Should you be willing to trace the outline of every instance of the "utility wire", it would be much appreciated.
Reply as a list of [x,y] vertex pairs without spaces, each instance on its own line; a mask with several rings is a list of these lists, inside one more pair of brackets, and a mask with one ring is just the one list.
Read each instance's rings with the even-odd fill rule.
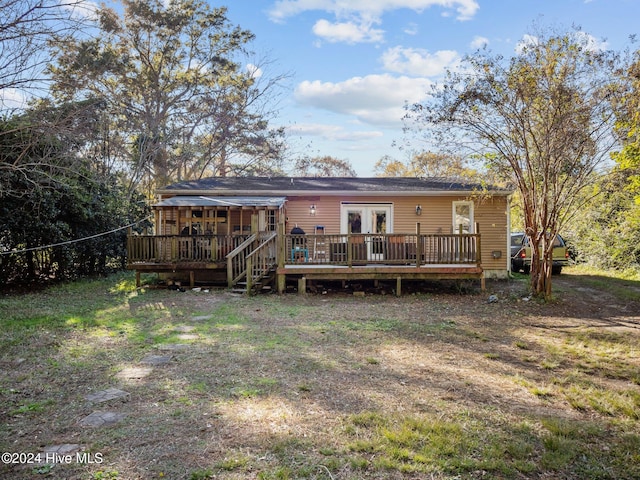
[[105,232],[78,239],[42,246],[34,247],[18,250],[12,250],[4,251],[0,252],[0,255],[18,254],[23,253],[30,251],[42,250],[54,247],[72,244],[81,242],[108,235],[131,227],[151,218],[152,218],[152,214],[128,225],[124,226]]

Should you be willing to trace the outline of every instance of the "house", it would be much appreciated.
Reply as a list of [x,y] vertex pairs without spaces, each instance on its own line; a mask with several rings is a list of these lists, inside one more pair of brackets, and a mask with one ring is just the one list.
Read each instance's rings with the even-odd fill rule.
[[509,269],[509,203],[513,189],[495,188],[443,178],[360,178],[216,177],[176,183],[158,190],[158,202],[154,205],[155,231],[153,235],[130,235],[128,239],[128,268],[136,271],[138,280],[141,272],[159,272],[175,277],[183,276],[192,284],[223,279],[230,287],[241,283],[250,291],[266,281],[275,281],[279,292],[284,291],[287,282],[296,281],[303,292],[308,281],[369,279],[396,281],[398,293],[404,280],[477,278],[483,285],[486,277],[507,277]]

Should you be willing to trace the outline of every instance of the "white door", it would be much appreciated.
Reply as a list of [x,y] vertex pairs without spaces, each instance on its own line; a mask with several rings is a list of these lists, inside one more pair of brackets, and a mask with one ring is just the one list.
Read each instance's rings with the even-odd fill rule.
[[384,260],[384,253],[385,239],[382,235],[386,233],[392,233],[392,224],[391,213],[392,209],[390,204],[343,204],[341,214],[341,234],[367,234],[364,238],[367,260]]

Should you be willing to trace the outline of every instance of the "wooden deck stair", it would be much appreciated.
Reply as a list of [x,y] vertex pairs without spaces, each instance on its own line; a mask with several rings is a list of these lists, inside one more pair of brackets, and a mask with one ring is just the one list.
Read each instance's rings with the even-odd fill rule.
[[276,271],[276,266],[274,265],[273,267],[260,277],[254,277],[251,283],[251,287],[248,291],[248,282],[245,280],[237,282],[233,287],[231,291],[238,294],[257,294],[263,292],[271,291],[275,285]]

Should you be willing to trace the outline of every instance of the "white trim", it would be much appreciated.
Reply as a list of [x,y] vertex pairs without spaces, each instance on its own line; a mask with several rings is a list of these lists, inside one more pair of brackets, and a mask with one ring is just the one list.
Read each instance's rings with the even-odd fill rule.
[[456,221],[457,219],[456,207],[465,205],[469,206],[469,224],[468,233],[474,233],[474,201],[463,200],[461,201],[452,201],[452,227],[453,233],[458,233],[459,229],[459,223]]
[[348,217],[349,212],[358,212],[360,216],[361,226],[361,233],[365,234],[366,254],[368,260],[384,260],[384,250],[378,252],[375,247],[377,239],[381,238],[377,232],[373,222],[374,215],[378,212],[384,212],[386,223],[384,229],[384,233],[393,233],[393,203],[363,203],[341,202],[340,207],[340,230],[341,234],[345,234],[349,233]]
[[[386,233],[393,233],[394,213],[394,204],[389,202],[383,203],[360,203],[343,201],[340,205],[340,224],[341,234],[348,234],[346,210],[349,209],[359,209],[363,211],[362,215],[365,219],[371,211],[377,209],[385,209],[388,214],[386,229]],[[372,233],[370,232],[362,232],[365,233]]]

